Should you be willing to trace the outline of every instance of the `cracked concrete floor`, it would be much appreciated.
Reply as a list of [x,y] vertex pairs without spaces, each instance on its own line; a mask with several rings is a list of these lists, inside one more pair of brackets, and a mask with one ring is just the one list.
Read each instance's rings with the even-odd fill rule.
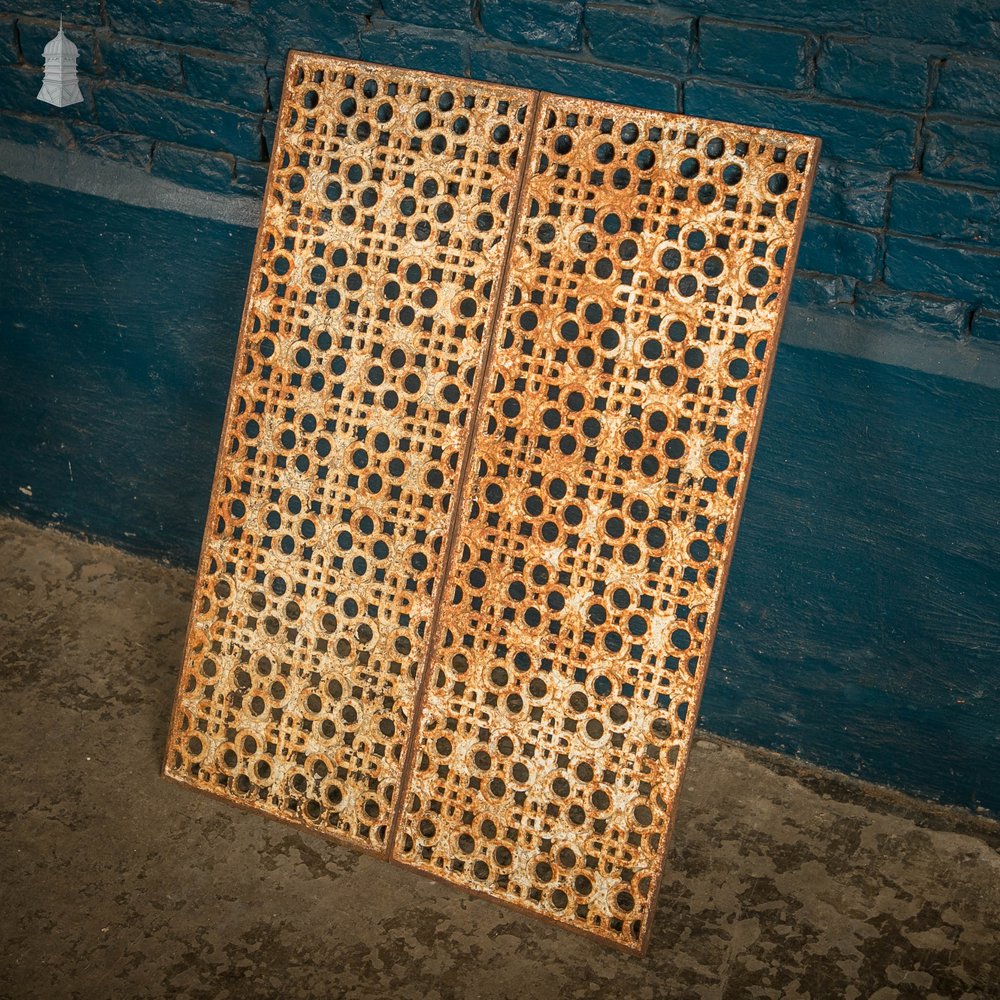
[[700,738],[692,758],[648,957],[638,960],[279,823],[189,791],[157,775],[193,581],[189,574],[10,520],[0,520],[0,675],[3,680],[0,735],[0,949],[0,998],[319,998],[446,1000],[533,998],[658,1000],[972,998],[1000,997],[1000,828],[986,819],[925,804],[715,739]]

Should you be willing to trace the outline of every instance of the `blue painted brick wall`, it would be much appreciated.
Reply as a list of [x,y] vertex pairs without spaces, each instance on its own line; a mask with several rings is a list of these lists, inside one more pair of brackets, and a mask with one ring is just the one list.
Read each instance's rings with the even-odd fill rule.
[[[295,47],[816,134],[825,140],[794,301],[811,308],[891,324],[922,323],[926,332],[998,340],[1000,239],[1000,23],[989,0],[923,0],[876,5],[860,0],[804,5],[748,0],[737,7],[722,0],[602,0],[100,0],[82,0],[68,8],[55,0],[18,0],[18,10],[0,14],[0,139],[61,147],[137,163],[153,173],[193,187],[260,196],[286,52]],[[53,35],[60,12],[78,48],[85,103],[59,111],[36,102],[44,43]]]
[[[799,308],[788,330],[841,331],[910,355],[902,369],[809,350],[784,349],[764,428],[774,447],[762,449],[740,538],[752,557],[735,563],[704,719],[710,728],[947,801],[1000,808],[991,651],[996,648],[996,389],[926,374],[948,356],[961,371],[1000,357],[1000,30],[994,0],[850,1],[780,4],[769,0],[325,0],[15,0],[18,10],[0,12],[0,139],[22,144],[40,158],[52,149],[135,164],[155,177],[198,191],[244,196],[234,210],[249,217],[264,188],[286,54],[293,47],[820,135],[825,142],[791,300]],[[4,271],[16,284],[0,346],[26,381],[8,395],[5,509],[44,522],[50,518],[141,551],[187,559],[196,540],[219,419],[217,396],[205,388],[226,381],[252,233],[250,229],[0,178],[11,220]],[[60,110],[37,102],[43,49],[62,13],[79,49],[83,104]],[[93,260],[80,249],[98,212],[106,239]],[[60,239],[61,285],[38,297]],[[105,421],[80,420],[104,396],[115,400]],[[146,435],[134,413],[177,433]],[[35,357],[58,359],[57,369],[20,363]],[[77,479],[66,486],[64,464],[71,456]]]
[[661,8],[592,3],[586,6],[584,20],[588,46],[591,53],[598,59],[640,67],[647,71],[685,75],[690,65],[694,19],[689,16]]
[[810,34],[743,23],[722,22],[706,18],[699,21],[699,70],[705,77],[724,76],[740,82],[747,82],[785,89],[800,89],[808,86],[815,42]]

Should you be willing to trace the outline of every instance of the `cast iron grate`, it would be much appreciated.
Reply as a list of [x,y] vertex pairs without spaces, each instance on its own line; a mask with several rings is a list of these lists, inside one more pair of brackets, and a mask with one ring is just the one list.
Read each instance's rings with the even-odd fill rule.
[[166,760],[167,775],[637,951],[645,947],[680,780],[691,738],[818,149],[815,139],[300,53],[291,54]]

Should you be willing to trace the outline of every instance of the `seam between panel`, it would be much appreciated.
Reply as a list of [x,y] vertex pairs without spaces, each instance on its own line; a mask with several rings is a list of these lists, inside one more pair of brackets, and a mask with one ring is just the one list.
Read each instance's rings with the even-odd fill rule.
[[446,537],[439,587],[434,600],[425,655],[417,680],[417,687],[398,788],[386,841],[385,856],[397,860],[396,842],[411,781],[426,696],[429,672],[438,644],[445,593],[450,579],[461,519],[469,470],[473,457],[495,351],[496,338],[505,309],[511,261],[519,232],[529,164],[532,159],[537,122],[542,102],[541,91],[531,91],[532,106],[526,131],[522,158],[514,186],[507,240],[497,279],[495,304],[483,341],[481,370],[469,410],[469,420],[461,464],[453,496],[453,503]]

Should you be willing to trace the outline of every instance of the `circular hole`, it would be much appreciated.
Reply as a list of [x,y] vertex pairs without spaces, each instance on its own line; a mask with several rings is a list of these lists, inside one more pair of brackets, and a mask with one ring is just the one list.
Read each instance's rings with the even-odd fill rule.
[[718,137],[714,137],[707,142],[705,149],[707,156],[713,159],[721,157],[725,151],[725,145],[723,140]]
[[629,892],[623,890],[616,895],[616,903],[618,908],[625,912],[629,912],[634,908],[635,902],[633,895]]
[[768,178],[767,185],[768,189],[772,194],[777,195],[783,194],[788,188],[789,183],[788,176],[784,173],[775,173]]
[[685,297],[690,297],[696,293],[698,285],[697,279],[692,275],[684,275],[677,281],[677,289],[679,294]]
[[737,380],[742,380],[749,374],[749,363],[743,358],[736,358],[729,362],[728,370],[731,376]]
[[614,159],[615,153],[614,146],[610,143],[604,142],[598,146],[595,152],[595,157],[600,164],[608,164]]
[[680,251],[674,248],[670,248],[664,252],[661,258],[661,264],[667,270],[675,270],[680,266],[682,259]]

